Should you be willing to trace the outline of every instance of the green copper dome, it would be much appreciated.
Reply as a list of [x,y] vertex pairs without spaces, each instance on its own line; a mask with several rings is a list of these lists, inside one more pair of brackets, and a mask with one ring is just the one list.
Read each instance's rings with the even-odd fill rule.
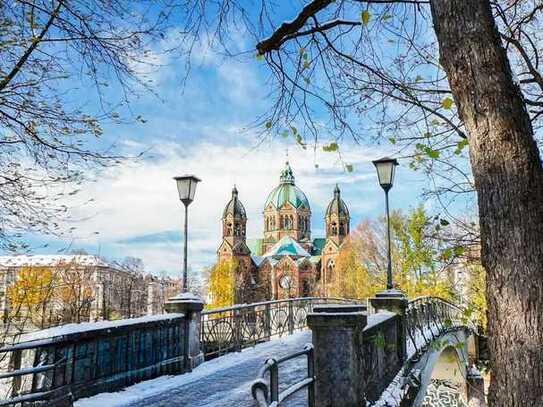
[[304,192],[295,185],[293,172],[288,162],[287,161],[285,169],[281,173],[279,186],[272,190],[268,196],[265,204],[265,208],[267,208],[271,202],[276,208],[282,207],[287,201],[296,208],[303,206],[308,209],[310,209],[309,202]]

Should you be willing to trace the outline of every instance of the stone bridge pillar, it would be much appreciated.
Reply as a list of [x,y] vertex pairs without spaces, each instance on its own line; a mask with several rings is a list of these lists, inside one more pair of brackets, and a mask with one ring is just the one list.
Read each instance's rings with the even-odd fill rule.
[[308,314],[307,320],[308,326],[312,330],[315,360],[316,390],[315,395],[316,407],[359,407],[366,404],[363,399],[364,367],[363,359],[360,355],[362,340],[362,332],[367,323],[367,315],[363,311],[365,306],[341,305],[314,306],[313,313]]
[[183,293],[167,300],[165,304],[165,310],[169,313],[181,313],[185,315],[185,333],[183,346],[185,354],[185,370],[190,371],[204,361],[204,357],[201,344],[201,313],[204,304],[202,300],[191,293]]
[[408,304],[408,300],[404,293],[398,290],[393,289],[389,290],[385,290],[376,294],[375,297],[369,299],[369,302],[374,313],[385,312],[390,312],[398,314],[401,319],[401,332],[402,338],[401,342],[403,346],[401,350],[402,357],[401,358],[402,362],[407,359],[407,337],[405,316]]

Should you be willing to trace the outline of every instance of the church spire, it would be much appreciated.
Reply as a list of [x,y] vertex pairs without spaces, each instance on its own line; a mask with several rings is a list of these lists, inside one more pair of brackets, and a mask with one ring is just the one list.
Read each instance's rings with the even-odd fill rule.
[[285,167],[281,173],[280,178],[280,183],[283,184],[289,184],[294,185],[295,183],[295,178],[294,176],[288,160],[287,160],[285,164]]

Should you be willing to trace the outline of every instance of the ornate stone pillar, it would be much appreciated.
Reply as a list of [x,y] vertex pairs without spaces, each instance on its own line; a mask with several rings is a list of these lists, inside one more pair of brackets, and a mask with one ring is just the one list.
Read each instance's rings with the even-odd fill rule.
[[201,344],[201,313],[204,305],[203,301],[192,293],[187,292],[178,295],[167,300],[165,304],[165,310],[169,313],[180,313],[185,315],[185,333],[183,346],[185,350],[185,368],[188,372],[200,364],[204,361],[204,357]]
[[408,304],[408,299],[402,291],[393,289],[389,290],[385,290],[376,294],[375,297],[368,299],[373,313],[386,312],[391,312],[400,315],[401,319],[401,328],[400,330],[402,337],[401,343],[403,344],[401,351],[401,360],[404,361],[407,359],[407,338],[405,317]]

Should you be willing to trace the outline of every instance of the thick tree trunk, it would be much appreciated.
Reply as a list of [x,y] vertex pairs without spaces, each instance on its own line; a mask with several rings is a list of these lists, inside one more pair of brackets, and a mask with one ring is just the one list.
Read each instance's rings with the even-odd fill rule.
[[491,405],[507,407],[543,406],[543,170],[533,131],[519,87],[513,81],[510,66],[491,12],[489,0],[431,0],[435,29],[440,47],[440,61],[447,74],[458,110],[469,134],[470,156],[478,198],[482,246],[481,252],[483,264],[487,272],[488,323],[491,355],[492,378],[489,398]]

